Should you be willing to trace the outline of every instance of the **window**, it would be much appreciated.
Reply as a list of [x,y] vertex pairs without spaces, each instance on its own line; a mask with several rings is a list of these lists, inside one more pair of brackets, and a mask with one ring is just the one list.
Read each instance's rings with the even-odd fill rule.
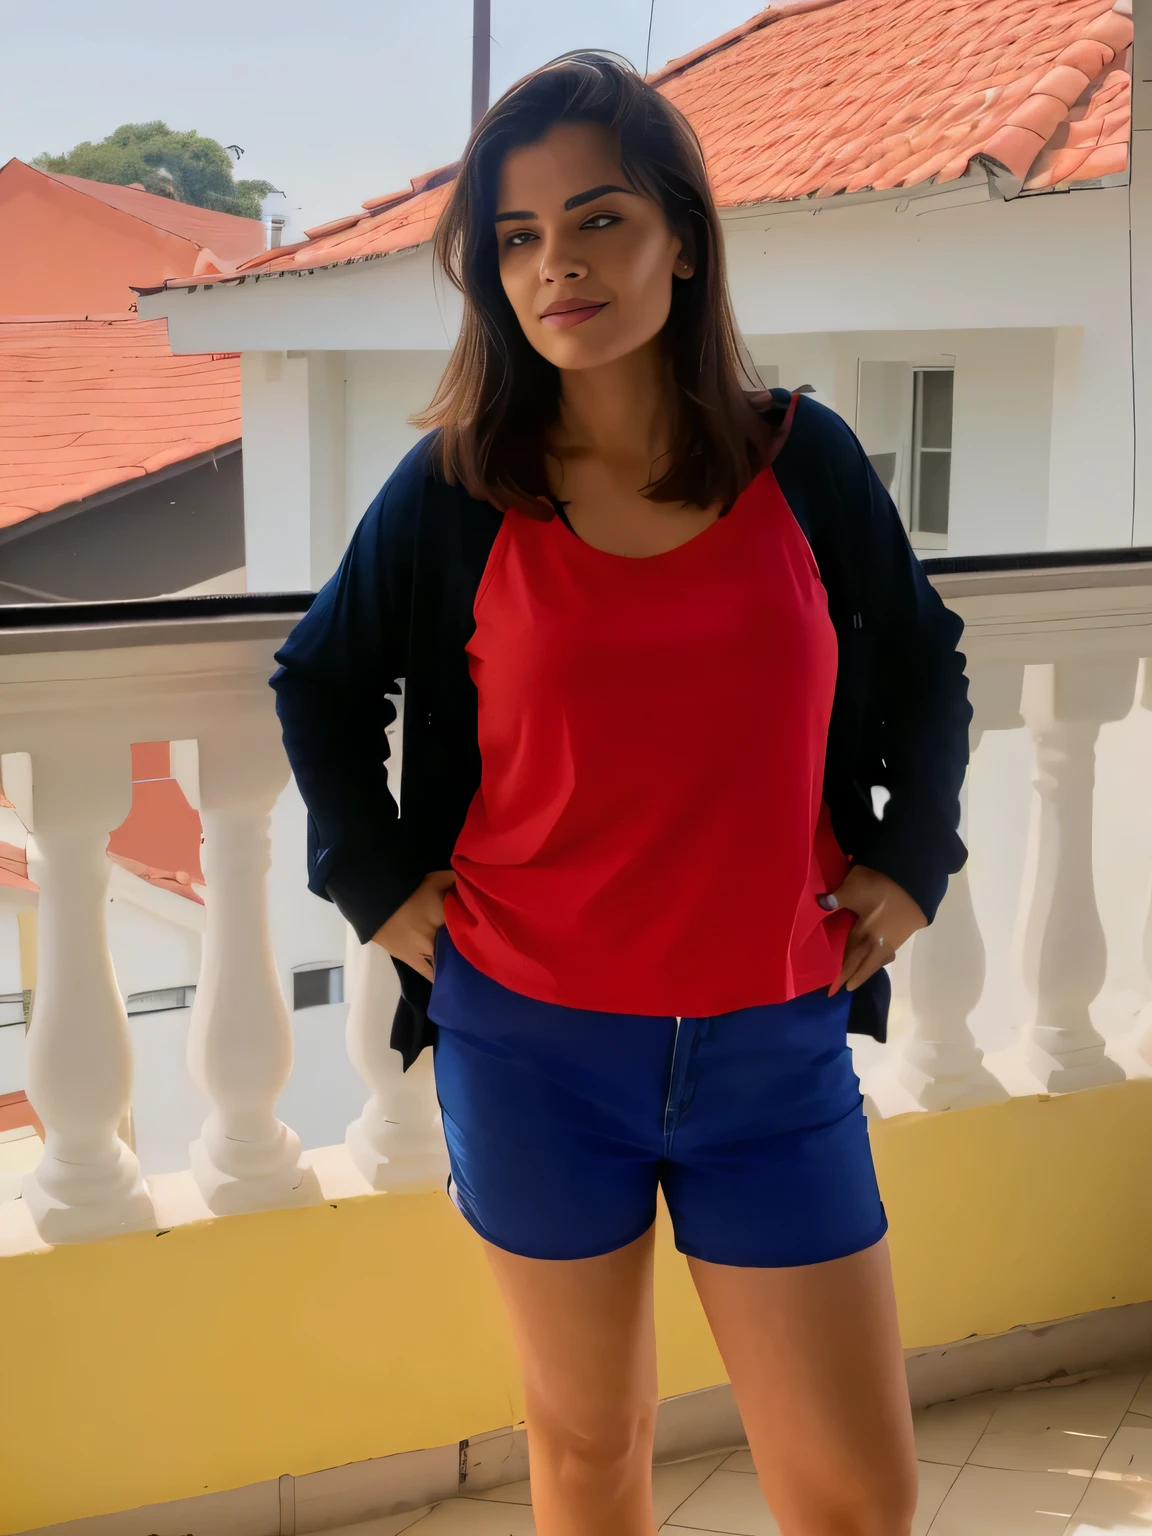
[[913,407],[911,532],[944,538],[948,532],[948,524],[953,408],[953,370],[944,368],[916,368],[914,372],[914,403]]
[[131,1016],[181,1009],[191,1007],[194,999],[196,990],[195,986],[186,986],[132,994],[127,997],[127,1014]]
[[298,968],[293,971],[293,1009],[297,1010],[344,1001],[344,970],[342,965],[335,966],[322,963]]
[[12,993],[8,994],[0,994],[0,1027],[25,1023],[26,999],[24,993]]
[[902,362],[859,360],[856,432],[877,475],[895,502],[915,548],[922,550],[946,549],[949,531],[954,369],[948,354],[941,354],[940,362]]

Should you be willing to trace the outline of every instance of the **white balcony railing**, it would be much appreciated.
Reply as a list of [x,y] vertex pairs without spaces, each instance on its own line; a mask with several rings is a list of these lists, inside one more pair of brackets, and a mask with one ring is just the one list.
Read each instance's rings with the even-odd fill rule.
[[[228,597],[85,609],[0,610],[0,747],[5,791],[28,833],[28,875],[39,887],[37,987],[27,1044],[27,1094],[45,1128],[44,1153],[0,1218],[0,1245],[79,1241],[186,1219],[319,1201],[339,1191],[441,1189],[447,1168],[428,1051],[406,1076],[387,1042],[397,985],[388,957],[371,946],[347,945],[347,1051],[368,1093],[340,1148],[306,1149],[274,1109],[292,1068],[292,1026],[269,925],[270,815],[290,781],[268,684],[273,652],[303,607],[299,598]],[[1152,806],[1138,788],[1152,766],[1152,687],[1141,683],[1152,647],[1152,555],[1129,551],[1118,560],[1068,556],[1052,567],[955,569],[939,561],[932,579],[964,617],[974,713],[968,819],[971,866],[954,880],[936,921],[897,959],[891,1043],[856,1052],[871,1114],[965,1108],[1020,1093],[1076,1091],[1144,1073],[1152,1059],[1152,1036],[1139,1019],[1152,985],[1138,951],[1152,873]],[[188,1068],[210,1106],[183,1173],[144,1178],[132,1146],[133,1066],[128,1017],[108,939],[109,835],[130,809],[132,742],[179,741],[178,778],[202,818],[205,886],[202,956],[188,1032]],[[998,737],[1028,742],[1036,773],[1029,788],[1027,756],[995,753]],[[279,858],[274,879],[298,881],[299,852]],[[1109,923],[1123,963],[1109,984]],[[1096,893],[1124,890],[1123,914]],[[1095,788],[1097,759],[1107,766],[1105,791]],[[1152,961],[1152,924],[1143,954]]]
[[[130,746],[145,739],[195,742],[195,752],[182,751],[182,785],[201,815],[206,889],[202,958],[188,1034],[188,1068],[212,1107],[189,1151],[190,1172],[203,1205],[216,1215],[322,1200],[321,1183],[294,1132],[275,1117],[274,1106],[292,1068],[292,1025],[273,954],[268,912],[269,817],[289,778],[268,683],[274,650],[294,620],[260,608],[302,609],[300,602],[205,599],[127,608],[135,619],[106,610],[87,623],[55,609],[22,626],[13,609],[1,612],[0,648],[0,745],[6,794],[28,831],[28,872],[39,888],[37,985],[27,1044],[27,1093],[46,1130],[44,1156],[22,1184],[23,1205],[44,1242],[72,1241],[161,1225],[154,1193],[124,1135],[133,1098],[131,1036],[107,936],[108,836],[128,814],[131,795]],[[447,1170],[428,1059],[402,1077],[386,1039],[395,993],[388,956],[353,946],[355,983],[348,1021],[348,1048],[371,1094],[349,1133],[348,1151],[367,1188],[441,1188]]]

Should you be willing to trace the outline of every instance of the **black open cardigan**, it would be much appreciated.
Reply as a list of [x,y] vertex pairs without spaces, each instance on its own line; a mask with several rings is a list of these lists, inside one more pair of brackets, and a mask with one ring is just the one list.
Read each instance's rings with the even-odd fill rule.
[[[432,466],[426,437],[402,460],[360,522],[338,569],[276,654],[279,668],[271,680],[287,754],[308,813],[309,887],[334,903],[367,943],[430,871],[446,869],[481,776],[476,696],[464,649],[474,629],[473,601],[503,513],[445,482]],[[971,709],[959,641],[963,623],[939,600],[910,545],[898,513],[851,430],[832,411],[803,395],[773,472],[815,554],[839,644],[837,681],[828,738],[824,791],[837,841],[852,860],[886,874],[912,895],[930,922],[966,852],[958,836],[959,797],[968,762]],[[434,1037],[428,980],[397,959],[401,995],[390,1038],[407,1068]],[[885,1040],[890,985],[883,969],[853,993],[848,1030]],[[388,789],[385,763],[400,679],[404,679],[401,814]],[[873,785],[890,793],[881,819],[873,813]],[[773,391],[774,411],[787,407],[787,391]],[[684,698],[685,735],[693,701]]]

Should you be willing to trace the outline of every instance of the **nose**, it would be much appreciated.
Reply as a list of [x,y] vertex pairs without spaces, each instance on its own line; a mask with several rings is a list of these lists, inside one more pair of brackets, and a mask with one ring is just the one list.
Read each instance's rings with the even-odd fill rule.
[[577,280],[588,275],[588,263],[570,250],[565,250],[562,241],[546,240],[542,243],[540,270],[541,282],[550,283]]

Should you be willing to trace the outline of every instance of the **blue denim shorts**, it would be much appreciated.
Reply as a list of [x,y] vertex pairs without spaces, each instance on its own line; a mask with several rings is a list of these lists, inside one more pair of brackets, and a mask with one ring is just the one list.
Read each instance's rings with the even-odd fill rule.
[[655,1219],[658,1187],[662,1186],[679,1251],[704,1261],[744,1267],[781,1267],[829,1261],[874,1245],[888,1229],[873,1167],[859,1084],[845,1035],[849,995],[815,991],[788,1001],[705,1018],[635,1015],[583,1010],[537,1001],[508,990],[470,965],[441,926],[434,947],[435,978],[429,1012],[435,1028],[435,1079],[450,1159],[449,1193],[461,1214],[483,1238],[502,1249],[536,1259],[577,1259],[611,1252],[642,1236]]

